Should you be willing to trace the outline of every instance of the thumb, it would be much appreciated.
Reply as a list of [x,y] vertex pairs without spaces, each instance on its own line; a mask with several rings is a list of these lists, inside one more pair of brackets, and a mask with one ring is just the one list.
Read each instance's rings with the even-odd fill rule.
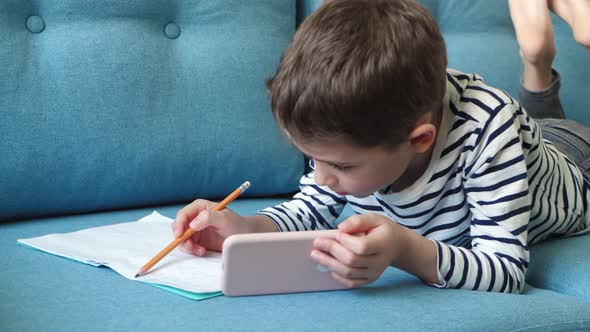
[[200,231],[210,226],[209,217],[209,211],[203,211],[197,215],[197,217],[190,222],[189,227],[192,229],[196,232]]
[[369,214],[363,214],[361,215],[355,215],[345,220],[338,225],[338,230],[344,233],[353,234],[362,233],[366,233],[384,223],[381,218],[376,218],[375,215]]

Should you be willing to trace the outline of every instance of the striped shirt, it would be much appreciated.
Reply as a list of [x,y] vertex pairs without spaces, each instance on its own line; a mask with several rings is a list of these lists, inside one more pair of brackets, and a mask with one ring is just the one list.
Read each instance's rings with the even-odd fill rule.
[[517,293],[524,288],[526,271],[529,261],[529,245],[551,237],[584,233],[590,230],[588,210],[590,185],[578,167],[549,141],[543,140],[539,126],[514,99],[502,91],[486,85],[479,76],[449,69],[441,122],[431,160],[425,172],[415,183],[399,192],[391,192],[384,189],[364,198],[338,195],[327,187],[318,186],[314,181],[313,172],[302,177],[299,192],[288,202],[259,211],[274,221],[281,231],[296,231],[337,228],[336,220],[347,203],[358,213],[375,213],[383,215],[433,241],[438,249],[438,276],[441,287]]

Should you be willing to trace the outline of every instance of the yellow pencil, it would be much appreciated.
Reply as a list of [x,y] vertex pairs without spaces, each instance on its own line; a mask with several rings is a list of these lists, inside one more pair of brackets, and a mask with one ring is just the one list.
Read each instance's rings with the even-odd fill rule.
[[[192,235],[194,234],[194,230],[189,227],[183,234],[182,236],[177,238],[168,245],[149,261],[144,265],[143,265],[135,276],[135,278],[139,277],[145,274],[156,264],[163,258]],[[251,182],[247,181],[244,183],[230,194],[222,201],[213,208],[214,211],[218,211],[223,209],[231,202],[250,187],[250,183]]]

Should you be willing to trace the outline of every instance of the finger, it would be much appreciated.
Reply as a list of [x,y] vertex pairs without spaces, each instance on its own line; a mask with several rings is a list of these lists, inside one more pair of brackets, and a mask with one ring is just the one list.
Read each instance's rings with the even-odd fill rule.
[[331,275],[334,279],[343,284],[347,287],[350,288],[354,288],[359,287],[363,285],[369,284],[370,282],[368,279],[364,278],[360,278],[352,279],[344,277],[336,273],[332,272]]
[[206,247],[200,245],[193,242],[194,246],[194,247],[193,251],[195,255],[200,256],[205,256],[207,251]]
[[382,219],[378,218],[374,218],[369,214],[365,214],[363,215],[355,215],[348,218],[338,225],[338,229],[339,231],[351,234],[360,233],[366,233],[372,229],[382,224]]
[[329,255],[324,252],[317,250],[312,250],[311,255],[312,259],[316,262],[328,268],[332,272],[336,273],[344,277],[349,278],[366,278],[367,269],[361,268],[356,268],[350,267],[344,264],[333,257]]
[[189,227],[194,230],[193,231],[197,232],[201,231],[205,229],[211,225],[210,220],[211,220],[209,211],[202,211],[196,218],[190,222]]
[[180,210],[178,212],[176,216],[175,222],[173,224],[174,233],[177,237],[181,235],[188,227],[188,223],[196,217],[203,211],[208,209],[210,205],[214,204],[214,203],[201,199],[197,199]]
[[205,253],[206,249],[204,246],[200,245],[201,237],[201,232],[196,232],[190,237],[186,240],[184,242],[182,245],[186,250],[185,250],[187,253],[199,256],[203,256]]
[[187,216],[178,212],[175,220],[171,225],[174,236],[178,238],[179,237],[183,234],[187,227],[187,222],[188,218],[186,217]]
[[181,237],[184,233],[189,227],[187,222],[178,222],[176,221],[171,224],[171,229],[172,227],[173,234],[176,238]]
[[187,239],[184,243],[181,244],[180,248],[183,252],[194,255],[200,256],[204,256],[206,252],[206,248],[200,245],[196,242],[191,239]]
[[314,248],[329,254],[344,264],[351,267],[362,268],[367,268],[367,263],[366,259],[357,255],[345,247],[337,241],[332,239],[324,238],[319,238],[314,241]]
[[341,232],[338,232],[337,236],[337,240],[341,245],[355,254],[364,256],[373,255],[379,252],[379,248],[370,241],[369,240],[369,236],[361,234],[357,235],[353,235]]
[[176,221],[175,219],[175,221],[171,223],[171,229],[175,237],[179,237],[180,230],[177,229],[180,227]]
[[182,243],[180,244],[180,248],[183,252],[194,255],[201,256],[205,255],[206,249],[204,246],[200,245],[201,237],[201,232],[195,232]]

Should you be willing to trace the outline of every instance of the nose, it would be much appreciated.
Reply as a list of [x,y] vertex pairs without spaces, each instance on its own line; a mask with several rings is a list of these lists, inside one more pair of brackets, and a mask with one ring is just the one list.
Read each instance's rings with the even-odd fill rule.
[[333,187],[337,182],[337,178],[333,174],[329,172],[325,165],[321,165],[317,163],[315,163],[314,174],[314,179],[317,184],[321,186],[326,186]]

